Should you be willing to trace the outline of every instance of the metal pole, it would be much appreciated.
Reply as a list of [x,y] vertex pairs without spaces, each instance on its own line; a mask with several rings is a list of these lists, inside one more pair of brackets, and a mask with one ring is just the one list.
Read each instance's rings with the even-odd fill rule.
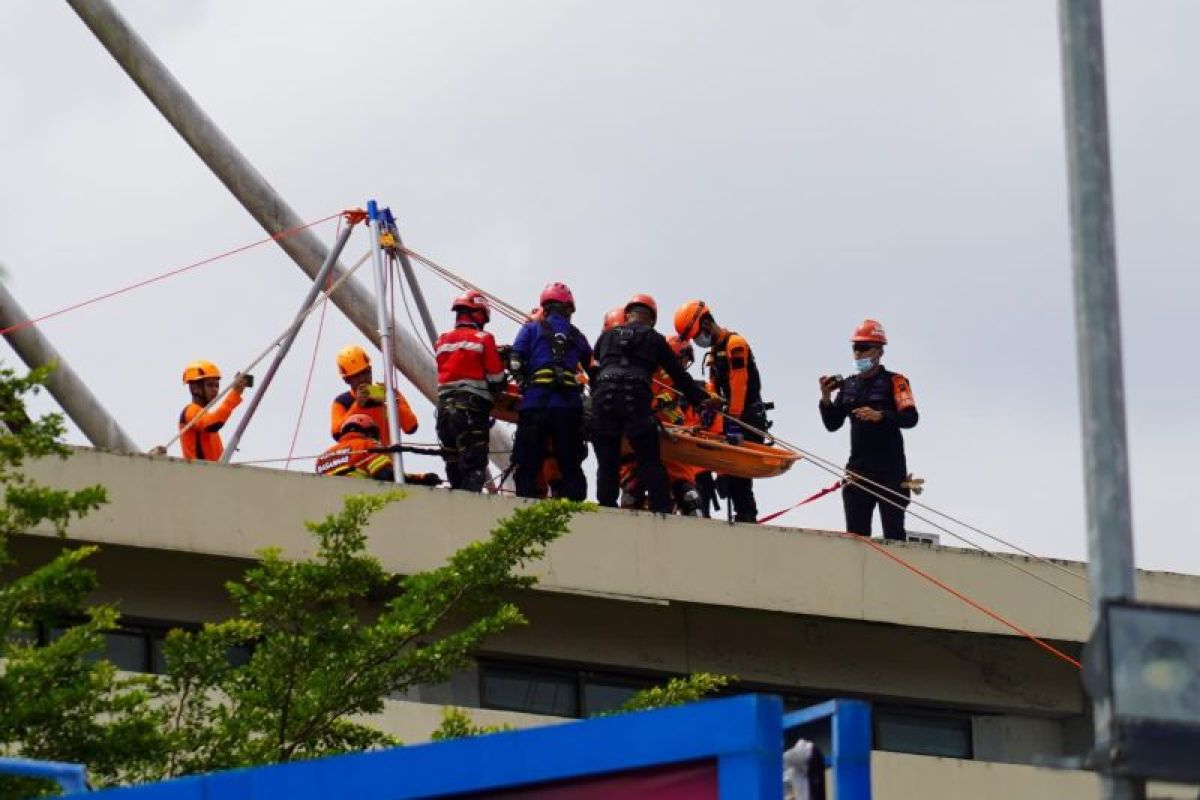
[[[10,345],[25,364],[31,368],[53,364],[55,367],[48,377],[46,385],[50,394],[95,447],[111,451],[133,453],[141,452],[140,448],[107,411],[85,383],[74,371],[36,326],[31,325],[10,332],[5,335]],[[30,318],[4,284],[0,283],[0,327],[6,328],[26,322]]]
[[428,306],[418,281],[410,259],[407,252],[404,248],[402,239],[397,226],[393,225],[392,232],[396,239],[398,256],[405,279],[409,286],[423,324],[432,345],[436,345],[439,335],[434,323]]
[[[388,279],[385,260],[383,256],[382,228],[379,211],[376,201],[370,200],[367,205],[367,212],[372,238],[372,255],[375,279],[376,308],[382,349],[385,365],[384,372],[385,402],[391,445],[401,444],[401,435],[396,404],[396,393],[392,371],[387,365],[392,364],[392,336],[395,322],[389,315],[386,302]],[[401,451],[391,452],[395,482],[404,484],[403,460]]]
[[[1135,587],[1118,292],[1101,9],[1099,0],[1060,0],[1059,6],[1068,160],[1077,350],[1081,407],[1093,637],[1102,613],[1104,600],[1135,598]],[[1102,753],[1112,746],[1110,681],[1101,679],[1092,690],[1096,751]],[[1144,796],[1142,782],[1105,774],[1101,766],[1101,796],[1113,800],[1130,800]]]
[[[65,0],[153,104],[252,217],[271,235],[303,224],[295,212],[212,121],[108,0]],[[432,402],[436,402],[437,384],[435,364],[413,335],[401,328],[394,339],[394,365]],[[373,300],[360,283],[348,280],[330,299],[370,342],[380,346]],[[328,251],[312,232],[305,230],[278,240],[278,244],[313,281]],[[504,469],[508,464],[507,452],[512,450],[511,436],[498,425],[491,430],[492,461]],[[340,263],[333,274],[335,279],[345,272]]]
[[315,301],[329,277],[354,229],[353,225],[348,224],[341,232],[308,292],[286,337],[281,343],[258,388],[245,411],[222,456],[221,463],[228,463],[233,456],[243,435],[282,363],[288,354],[307,316],[306,312]]

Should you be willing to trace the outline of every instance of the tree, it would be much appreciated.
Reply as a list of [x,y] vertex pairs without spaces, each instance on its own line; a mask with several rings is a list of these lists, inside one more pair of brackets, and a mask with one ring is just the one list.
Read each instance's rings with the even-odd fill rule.
[[[546,544],[565,533],[572,514],[591,508],[588,504],[552,500],[520,507],[492,529],[490,537],[461,549],[441,568],[396,580],[366,550],[365,526],[374,513],[403,495],[391,493],[349,497],[342,511],[308,527],[319,543],[314,558],[288,562],[275,549],[261,552],[261,562],[228,588],[239,613],[235,618],[193,632],[173,631],[165,644],[167,675],[157,690],[169,718],[164,733],[168,755],[155,777],[162,778],[228,768],[290,761],[396,744],[389,736],[356,719],[382,711],[384,698],[413,686],[439,683],[470,663],[470,655],[485,638],[526,621],[516,606],[505,598],[511,591],[532,586],[536,578],[512,574],[521,566],[542,556]],[[253,656],[238,666],[227,657],[231,646],[253,644]],[[385,598],[374,617],[367,605],[370,598]]]
[[[119,775],[154,756],[155,728],[144,679],[120,677],[110,663],[92,658],[103,646],[103,633],[116,624],[116,609],[106,606],[84,609],[85,598],[96,586],[96,576],[82,564],[96,549],[91,547],[67,548],[48,563],[16,576],[9,545],[13,536],[48,524],[61,536],[72,518],[81,517],[107,501],[104,489],[98,485],[72,492],[43,486],[25,476],[21,468],[31,459],[68,456],[70,450],[61,443],[65,424],[58,413],[31,420],[25,410],[25,398],[43,387],[49,368],[36,369],[23,377],[4,367],[0,372],[0,484],[4,492],[0,515],[0,657],[6,661],[0,676],[0,753],[41,759],[85,761],[101,775]],[[28,796],[46,787],[34,782],[0,778],[0,796]],[[39,646],[37,632],[59,629],[62,634]],[[84,621],[64,629],[64,620]]]

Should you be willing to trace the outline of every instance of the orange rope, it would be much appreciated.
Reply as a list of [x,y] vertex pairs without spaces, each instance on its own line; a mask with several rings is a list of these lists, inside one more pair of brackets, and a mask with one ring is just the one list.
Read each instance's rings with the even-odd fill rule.
[[1032,633],[924,571],[910,562],[891,552],[868,537],[850,533],[838,532],[839,536],[847,537],[860,542],[899,564],[906,569],[921,577],[1013,631],[1026,638],[1047,652],[1079,669],[1082,665],[1078,661]]
[[267,243],[286,238],[307,229],[340,216],[341,212],[279,232],[271,236],[186,265],[74,304],[58,310],[0,329],[0,335],[5,335],[81,308],[183,273]]

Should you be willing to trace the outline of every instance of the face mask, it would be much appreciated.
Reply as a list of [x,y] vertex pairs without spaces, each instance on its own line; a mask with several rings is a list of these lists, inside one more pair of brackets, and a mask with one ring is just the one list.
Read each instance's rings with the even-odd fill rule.
[[709,348],[712,344],[712,337],[710,333],[702,331],[695,336],[694,340],[697,345],[703,348]]
[[874,358],[858,358],[853,361],[858,374],[865,373],[875,366],[877,362]]

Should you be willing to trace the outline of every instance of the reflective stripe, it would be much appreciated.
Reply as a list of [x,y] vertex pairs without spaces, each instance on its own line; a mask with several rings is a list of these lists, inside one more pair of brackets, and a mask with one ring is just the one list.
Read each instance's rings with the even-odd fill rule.
[[483,353],[483,346],[480,342],[466,341],[458,341],[456,342],[448,342],[438,346],[436,353],[438,355],[446,354],[458,351],[464,349],[474,352]]
[[486,381],[489,383],[500,383],[504,381],[505,377],[505,373],[502,370],[501,372],[489,374],[486,375]]

